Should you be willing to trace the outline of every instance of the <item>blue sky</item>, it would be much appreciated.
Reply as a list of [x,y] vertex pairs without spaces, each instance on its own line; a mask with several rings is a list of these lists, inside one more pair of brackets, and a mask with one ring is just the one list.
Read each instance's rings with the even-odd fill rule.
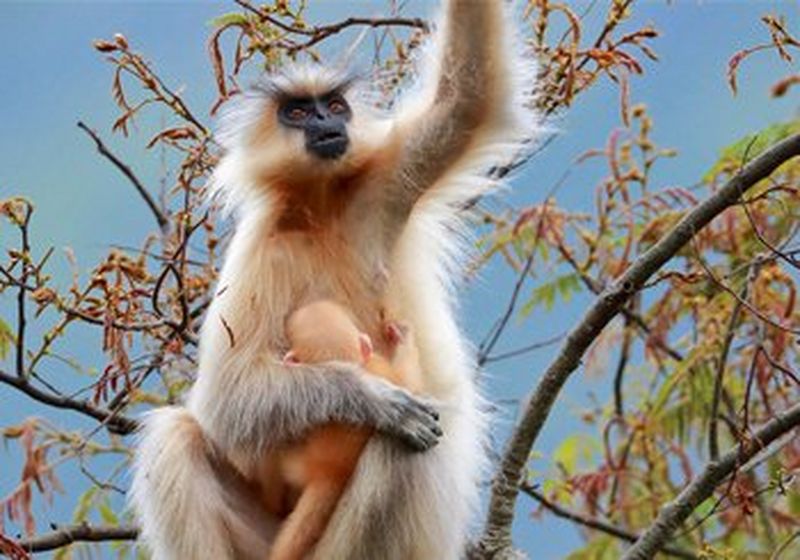
[[[132,164],[146,184],[155,184],[159,170],[142,148],[150,134],[145,125],[127,141],[109,132],[117,111],[110,97],[110,69],[91,47],[91,41],[121,31],[138,50],[144,51],[171,83],[182,87],[188,100],[202,115],[214,97],[213,80],[206,52],[209,19],[235,7],[232,2],[0,2],[0,198],[19,193],[35,201],[34,241],[36,246],[73,247],[84,270],[113,243],[137,244],[151,220],[122,177],[96,153],[88,138],[74,125],[79,118],[100,131],[114,150]],[[632,101],[646,103],[656,122],[654,136],[659,145],[676,148],[680,156],[655,167],[654,186],[692,185],[713,162],[719,148],[770,123],[798,115],[798,93],[778,101],[769,98],[768,87],[788,71],[773,54],[760,54],[741,68],[739,96],[732,96],[724,77],[727,60],[736,50],[767,39],[758,17],[771,11],[788,15],[790,28],[800,29],[800,10],[796,2],[644,1],[629,27],[652,21],[663,35],[654,43],[661,61],[645,64],[646,76],[632,81]],[[503,196],[517,204],[538,203],[569,162],[588,148],[603,146],[610,132],[620,125],[616,91],[600,86],[584,96],[554,124],[561,131],[553,144],[512,181],[512,190]],[[479,341],[495,317],[514,279],[495,263],[463,289],[461,320],[472,341]],[[579,370],[568,384],[536,449],[546,456],[569,434],[584,428],[575,414],[593,393],[604,399],[608,395],[609,375],[588,378]],[[515,533],[518,545],[540,559],[562,558],[580,537],[570,525],[548,517],[528,519],[532,504],[522,498]],[[486,390],[491,399],[518,399],[530,391],[556,348],[551,348],[488,368]],[[565,331],[577,318],[589,300],[580,296],[553,314],[538,313],[522,324],[516,322],[500,348],[512,348]],[[585,208],[605,171],[600,161],[582,166],[560,190],[559,203],[570,208]],[[312,21],[333,21],[343,13],[374,15],[380,13],[381,2],[312,1]],[[21,420],[25,416],[50,412],[0,386],[0,426]],[[69,339],[69,352],[88,364],[102,367],[99,332],[85,331]],[[18,458],[12,447],[0,452],[0,497],[11,491],[18,478]],[[69,497],[57,497],[53,506],[44,509],[45,519],[63,523],[72,516]],[[69,489],[86,484],[79,473],[67,470],[62,477]],[[419,1],[409,4],[407,14],[426,15],[434,4]],[[512,406],[497,423],[500,441],[515,413]],[[69,385],[70,372],[54,365],[50,379]],[[82,426],[80,419],[67,413],[53,417],[69,426]],[[60,252],[54,262],[57,274],[66,274],[65,260]],[[9,318],[7,299],[0,298],[0,313]],[[0,245],[8,246],[8,229],[2,229]],[[533,468],[544,468],[545,460],[533,462]]]

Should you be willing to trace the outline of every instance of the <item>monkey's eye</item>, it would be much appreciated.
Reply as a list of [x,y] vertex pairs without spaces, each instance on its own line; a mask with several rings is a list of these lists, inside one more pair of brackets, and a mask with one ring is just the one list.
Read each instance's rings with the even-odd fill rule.
[[332,98],[328,103],[328,109],[334,114],[342,114],[347,112],[348,108],[344,100],[340,98]]
[[305,109],[299,107],[295,107],[288,110],[286,114],[290,120],[295,121],[299,121],[305,119],[308,115],[308,111]]

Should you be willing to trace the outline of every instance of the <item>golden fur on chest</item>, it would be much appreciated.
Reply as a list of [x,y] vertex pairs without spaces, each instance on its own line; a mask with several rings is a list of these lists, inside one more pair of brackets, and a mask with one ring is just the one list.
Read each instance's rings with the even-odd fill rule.
[[381,319],[386,278],[385,267],[380,258],[359,254],[357,242],[342,235],[334,223],[326,227],[281,231],[270,228],[260,228],[256,231],[238,232],[249,237],[249,250],[231,256],[220,283],[219,312],[241,342],[251,342],[249,333],[269,333],[268,340],[252,342],[267,349],[280,350],[285,347],[284,323],[289,314],[306,303],[320,299],[332,299],[351,310],[360,329],[373,336],[377,335]]

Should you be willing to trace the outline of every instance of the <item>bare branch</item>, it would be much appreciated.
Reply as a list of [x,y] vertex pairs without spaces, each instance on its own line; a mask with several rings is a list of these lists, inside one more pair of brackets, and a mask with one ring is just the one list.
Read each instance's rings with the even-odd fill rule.
[[[482,345],[477,360],[478,366],[483,366],[487,361],[489,355],[500,338],[508,323],[513,313],[523,285],[533,264],[536,252],[534,247],[529,254],[522,269],[519,274],[506,309],[491,333],[485,345]],[[542,223],[541,217],[538,223]],[[537,230],[541,229],[538,226]]]
[[29,226],[32,213],[32,208],[30,204],[26,204],[24,217],[22,222],[19,227],[21,236],[21,248],[22,252],[21,267],[21,273],[19,279],[19,287],[17,299],[17,323],[16,346],[16,374],[21,380],[25,375],[25,350],[26,324],[27,318],[25,300],[26,302],[26,287],[30,268],[29,264],[30,254]]
[[335,24],[318,27],[314,29],[314,34],[309,40],[298,47],[298,50],[303,49],[307,49],[332,35],[336,34],[349,27],[356,26],[366,26],[374,28],[390,26],[397,26],[408,27],[427,30],[427,23],[423,20],[419,18],[403,18],[399,17],[379,18],[350,17]]
[[624,378],[624,374],[628,364],[633,337],[629,325],[629,321],[625,320],[623,341],[615,374],[613,388],[614,386],[614,394],[615,414],[621,418],[624,416],[624,391],[623,386]]
[[525,345],[521,347],[508,351],[496,354],[488,355],[483,358],[483,364],[492,363],[512,358],[559,343],[564,338],[564,334],[562,333],[547,339]]
[[0,370],[0,382],[15,388],[41,403],[58,408],[76,411],[106,424],[109,430],[120,435],[127,435],[136,430],[138,424],[135,420],[120,415],[113,411],[95,406],[89,402],[60,395],[56,395],[46,392],[31,384],[26,380]]
[[160,229],[164,231],[168,228],[169,221],[157,204],[149,192],[136,176],[128,165],[123,162],[107,148],[98,134],[81,121],[78,121],[77,126],[86,132],[94,141],[97,147],[98,152],[115,165],[129,180],[150,209],[156,220]]
[[[734,338],[739,319],[741,308],[740,300],[736,300],[734,307],[728,322],[721,352],[718,360],[711,406],[709,430],[708,438],[709,442],[709,459],[716,460],[719,454],[718,433],[719,407],[724,387],[724,376],[727,364],[730,348]],[[740,299],[746,298],[751,280],[749,273],[748,278],[740,293]]]
[[622,560],[649,560],[658,552],[677,527],[683,523],[700,503],[712,496],[716,488],[740,467],[752,459],[761,451],[783,435],[800,426],[800,404],[796,404],[774,418],[757,430],[745,441],[726,452],[719,460],[708,463],[701,473],[672,501],[663,506],[654,522],[625,554]]
[[274,17],[267,12],[259,9],[246,0],[235,0],[235,2],[251,13],[288,33],[307,36],[309,40],[289,49],[296,52],[307,49],[331,36],[339,33],[349,27],[358,26],[375,28],[382,27],[407,27],[428,30],[428,25],[424,20],[419,18],[388,17],[382,18],[349,17],[336,23],[308,28],[289,25]]
[[585,352],[608,323],[621,311],[632,295],[702,229],[727,208],[737,203],[741,194],[772,173],[779,165],[800,154],[800,135],[794,135],[780,142],[764,152],[748,164],[719,190],[686,214],[663,238],[642,255],[612,284],[606,288],[567,337],[558,354],[543,375],[536,389],[525,405],[522,416],[513,432],[492,485],[487,521],[479,545],[480,553],[486,558],[499,557],[511,548],[511,525],[514,517],[515,505],[528,457],[558,395],[571,374],[577,369]]
[[42,552],[57,549],[74,543],[82,542],[128,541],[137,539],[138,530],[132,527],[94,526],[84,524],[59,527],[51,532],[28,539],[22,540],[17,543],[21,548],[30,553]]
[[[540,503],[545,508],[556,516],[573,522],[588,528],[599,531],[625,541],[633,543],[640,538],[638,534],[597,519],[569,510],[550,500],[528,483],[524,483],[521,487],[523,492]],[[697,556],[691,552],[666,545],[662,550],[665,554],[689,560],[697,560]]]

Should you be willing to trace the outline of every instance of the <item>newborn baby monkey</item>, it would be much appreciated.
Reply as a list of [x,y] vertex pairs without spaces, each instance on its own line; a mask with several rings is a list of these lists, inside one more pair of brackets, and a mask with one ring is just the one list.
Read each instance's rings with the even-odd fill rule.
[[[320,539],[356,467],[360,456],[373,432],[366,428],[341,424],[328,424],[313,430],[303,440],[276,450],[265,461],[266,479],[272,482],[265,488],[265,504],[272,513],[283,517],[296,497],[296,504],[281,528],[269,556],[269,560],[302,560]],[[370,337],[359,330],[347,310],[333,301],[321,300],[303,306],[289,316],[286,330],[290,348],[283,360],[289,363],[314,363],[332,361],[345,361],[359,363],[370,373],[381,377],[394,384],[413,391],[421,388],[419,361],[412,335],[408,328],[394,321],[384,321],[382,330],[383,346],[388,349],[386,357],[374,352]]]

